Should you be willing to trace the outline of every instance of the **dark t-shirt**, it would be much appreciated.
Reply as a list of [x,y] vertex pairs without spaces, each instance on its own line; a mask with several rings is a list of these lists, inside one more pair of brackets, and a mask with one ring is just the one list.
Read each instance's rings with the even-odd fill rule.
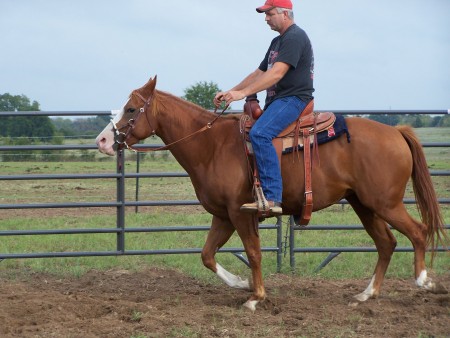
[[275,62],[283,62],[290,65],[289,70],[279,82],[267,90],[265,108],[267,108],[273,100],[284,97],[291,96],[296,96],[307,103],[313,98],[312,94],[314,90],[313,86],[314,62],[313,50],[309,39],[305,31],[293,23],[284,34],[273,39],[264,59],[259,66],[259,70],[266,71],[271,68]]

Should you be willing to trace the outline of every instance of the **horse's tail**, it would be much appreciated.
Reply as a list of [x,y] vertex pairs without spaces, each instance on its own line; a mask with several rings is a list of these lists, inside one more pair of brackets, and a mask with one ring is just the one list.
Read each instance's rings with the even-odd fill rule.
[[412,154],[413,162],[412,178],[413,188],[419,212],[420,212],[422,221],[427,227],[427,245],[432,249],[431,264],[432,265],[436,249],[439,243],[443,244],[448,238],[444,228],[444,222],[436,195],[428,168],[425,156],[420,142],[411,127],[407,126],[396,126],[408,144]]

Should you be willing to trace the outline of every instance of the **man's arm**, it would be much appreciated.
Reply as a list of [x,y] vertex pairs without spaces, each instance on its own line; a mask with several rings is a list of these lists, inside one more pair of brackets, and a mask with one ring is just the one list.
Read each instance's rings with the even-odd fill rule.
[[[246,77],[238,84],[229,91],[234,91],[241,90],[244,88],[248,86],[255,81],[262,75],[265,73],[258,68],[258,69],[251,73]],[[218,92],[215,96],[215,97],[213,101],[216,107],[218,107],[223,100],[223,97],[226,92]]]
[[251,94],[257,93],[270,87],[277,83],[282,79],[291,66],[283,62],[275,62],[272,68],[265,72],[258,69],[247,77],[240,83],[229,91],[217,93],[214,99],[215,106],[219,106],[221,101],[225,101],[228,106],[231,102],[240,100]]
[[264,74],[264,72],[258,68],[253,72],[247,76],[244,80],[230,90],[230,91],[234,91],[241,90],[247,87],[252,83],[256,81],[257,81],[258,78]]

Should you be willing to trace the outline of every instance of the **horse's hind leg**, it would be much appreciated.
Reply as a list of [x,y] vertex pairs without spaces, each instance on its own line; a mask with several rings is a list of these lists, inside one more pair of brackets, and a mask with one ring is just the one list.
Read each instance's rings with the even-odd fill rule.
[[406,210],[405,206],[401,203],[394,208],[388,210],[382,214],[382,217],[397,230],[407,237],[412,243],[414,250],[414,257],[415,277],[416,285],[429,291],[438,293],[442,291],[442,287],[440,284],[436,284],[432,279],[428,277],[425,262],[425,256],[427,244],[427,226],[424,224],[413,219]]
[[227,242],[235,230],[235,229],[229,220],[220,219],[216,216],[213,216],[211,228],[208,234],[208,236],[201,255],[203,263],[206,267],[212,271],[229,286],[235,288],[249,289],[249,284],[248,280],[242,280],[240,277],[233,274],[224,269],[221,265],[216,262],[215,257],[216,252]]
[[367,300],[370,298],[376,298],[380,291],[381,285],[383,281],[389,264],[397,243],[395,238],[385,221],[377,216],[376,214],[362,204],[356,196],[346,198],[361,220],[365,229],[374,241],[378,252],[378,259],[372,279],[368,287],[361,293],[355,296],[357,300],[362,302]]

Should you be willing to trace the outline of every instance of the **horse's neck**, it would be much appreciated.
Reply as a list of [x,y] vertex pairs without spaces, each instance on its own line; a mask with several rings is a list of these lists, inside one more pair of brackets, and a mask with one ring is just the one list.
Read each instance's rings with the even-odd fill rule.
[[[204,129],[216,116],[208,111],[191,103],[166,93],[161,94],[161,103],[158,110],[157,117],[160,126],[157,132],[158,135],[166,145],[175,143],[170,150],[176,159],[186,171],[190,172],[198,161],[210,156],[210,152],[214,152],[215,144],[214,138],[205,140],[206,134],[210,135],[210,128]],[[209,146],[204,146],[206,142]]]
[[[239,156],[239,151],[243,151],[238,142],[242,142],[239,136],[239,119],[218,118],[209,129],[207,124],[215,120],[216,115],[196,106],[183,101],[177,98],[169,98],[166,104],[161,104],[158,118],[159,130],[158,134],[166,145],[177,141],[169,150],[181,166],[185,169],[189,176],[199,199],[204,201],[212,191],[216,191],[217,187],[211,186],[212,181],[204,178],[214,175],[221,177],[229,173],[229,166],[231,162],[235,171],[245,170],[245,156]],[[235,177],[247,177],[243,174]],[[227,150],[222,152],[225,144]]]
[[206,110],[191,103],[166,93],[159,92],[161,99],[161,103],[159,106],[157,119],[160,121],[160,125],[163,126],[159,134],[164,143],[168,144],[179,140],[195,132],[208,124],[214,118],[214,114],[212,114]]

